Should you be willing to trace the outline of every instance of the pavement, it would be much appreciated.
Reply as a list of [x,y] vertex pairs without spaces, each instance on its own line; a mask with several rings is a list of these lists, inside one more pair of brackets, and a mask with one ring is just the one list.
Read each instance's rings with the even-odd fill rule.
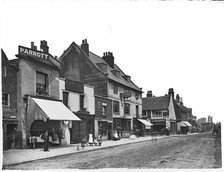
[[133,137],[127,138],[123,138],[117,141],[108,140],[103,142],[101,146],[95,146],[91,147],[91,146],[84,147],[84,150],[81,146],[81,144],[72,144],[67,146],[63,146],[51,147],[48,149],[51,151],[45,152],[43,150],[43,148],[39,148],[34,150],[32,149],[11,149],[4,151],[3,152],[3,166],[12,165],[31,161],[43,159],[65,155],[90,151],[94,151],[94,150],[106,148],[113,147],[121,145],[136,143],[136,142],[151,141],[168,137],[181,136],[186,136],[186,134],[182,135],[183,134],[179,135],[174,135],[166,136],[164,135],[154,136],[136,137],[138,138]]

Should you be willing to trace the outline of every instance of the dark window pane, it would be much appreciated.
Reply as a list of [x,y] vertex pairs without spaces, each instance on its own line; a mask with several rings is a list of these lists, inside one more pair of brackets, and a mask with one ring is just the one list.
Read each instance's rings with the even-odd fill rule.
[[68,92],[63,92],[63,104],[68,107]]
[[113,101],[113,112],[118,113],[119,113],[119,102],[117,101]]

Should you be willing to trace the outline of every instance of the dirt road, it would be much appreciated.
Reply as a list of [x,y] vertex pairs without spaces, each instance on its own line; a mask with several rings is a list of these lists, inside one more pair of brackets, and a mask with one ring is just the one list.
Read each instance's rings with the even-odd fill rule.
[[221,168],[221,147],[220,140],[210,134],[205,134],[191,135],[179,137],[170,137],[162,139],[158,139],[157,141],[150,141],[120,146],[88,152],[79,153],[52,158],[14,165],[8,166],[4,168],[9,169],[69,169],[78,169],[113,168],[163,168],[187,169],[216,168]]

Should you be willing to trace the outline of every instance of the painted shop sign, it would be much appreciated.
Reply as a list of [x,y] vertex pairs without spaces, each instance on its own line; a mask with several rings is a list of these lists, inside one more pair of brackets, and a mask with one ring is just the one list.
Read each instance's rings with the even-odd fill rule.
[[26,47],[20,46],[19,47],[19,55],[24,55],[37,58],[41,58],[49,61],[59,68],[60,68],[60,62],[49,54],[47,54],[43,52],[31,49]]
[[19,54],[22,55],[26,55],[39,58],[48,59],[48,56],[50,55],[43,53],[43,52],[31,49],[21,46],[19,46]]

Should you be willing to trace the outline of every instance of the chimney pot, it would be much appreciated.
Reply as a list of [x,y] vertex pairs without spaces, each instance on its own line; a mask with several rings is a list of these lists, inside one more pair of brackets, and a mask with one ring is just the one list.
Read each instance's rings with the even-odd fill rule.
[[114,57],[111,55],[112,53],[108,51],[109,52],[105,52],[103,57],[101,58],[112,68],[114,68]]
[[168,95],[173,97],[174,99],[174,92],[173,88],[169,88]]
[[85,52],[88,57],[89,55],[89,44],[87,43],[87,39],[83,39],[85,40],[82,40],[81,49]]
[[152,97],[152,91],[150,90],[148,91],[147,92],[147,97]]
[[41,40],[40,48],[44,51],[42,52],[49,53],[49,47],[47,45],[47,41],[43,40]]

